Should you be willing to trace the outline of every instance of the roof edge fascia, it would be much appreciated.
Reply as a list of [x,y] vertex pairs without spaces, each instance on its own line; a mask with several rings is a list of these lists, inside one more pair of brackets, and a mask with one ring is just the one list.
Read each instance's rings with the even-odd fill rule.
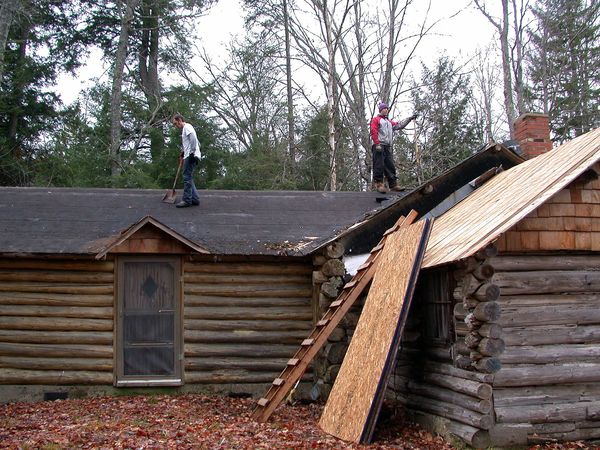
[[211,252],[205,248],[196,244],[170,228],[159,221],[148,215],[121,232],[121,234],[105,246],[101,251],[96,254],[95,259],[97,260],[105,258],[110,251],[130,238],[145,225],[151,225],[167,234],[184,245],[199,253],[210,254]]

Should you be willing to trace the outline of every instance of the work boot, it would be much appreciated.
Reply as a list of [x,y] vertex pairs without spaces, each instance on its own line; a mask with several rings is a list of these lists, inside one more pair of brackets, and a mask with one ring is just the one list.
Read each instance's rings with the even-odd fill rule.
[[397,185],[396,185],[392,187],[390,187],[390,191],[401,192],[399,191],[403,191],[406,189]]
[[383,182],[375,182],[375,189],[380,193],[387,193],[387,190]]

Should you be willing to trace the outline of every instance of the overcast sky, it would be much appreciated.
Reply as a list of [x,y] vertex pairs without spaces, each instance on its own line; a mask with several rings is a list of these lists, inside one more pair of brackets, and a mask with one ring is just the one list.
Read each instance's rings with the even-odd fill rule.
[[[476,49],[487,45],[494,36],[494,29],[484,16],[474,8],[470,0],[431,0],[430,22],[441,18],[433,33],[420,44],[416,59],[423,60],[426,64],[435,60],[440,53],[445,52],[449,55],[458,57],[465,60],[474,53]],[[197,28],[201,45],[209,49],[215,54],[226,46],[236,34],[243,33],[243,18],[239,0],[220,0],[200,22]],[[93,83],[92,78],[100,76],[106,77],[105,69],[98,64],[102,55],[97,51],[90,56],[91,63],[80,69],[76,78],[65,76],[61,77],[59,91],[63,101],[68,104],[75,100],[80,91]],[[424,0],[416,0],[411,7],[413,11],[420,10],[422,14],[428,3]],[[500,3],[494,0],[491,4]]]

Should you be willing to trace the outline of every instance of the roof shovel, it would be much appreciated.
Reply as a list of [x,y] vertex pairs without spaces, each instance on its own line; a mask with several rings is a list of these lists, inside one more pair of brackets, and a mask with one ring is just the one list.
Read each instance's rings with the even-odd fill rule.
[[171,203],[171,204],[175,203],[177,194],[175,188],[183,161],[183,159],[180,159],[172,189],[167,191],[162,200],[162,202],[167,203]]

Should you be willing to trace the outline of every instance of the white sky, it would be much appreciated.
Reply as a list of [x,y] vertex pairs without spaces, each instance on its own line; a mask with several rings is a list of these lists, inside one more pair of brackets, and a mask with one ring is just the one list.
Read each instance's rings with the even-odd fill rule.
[[[441,18],[441,22],[436,26],[432,34],[419,46],[417,59],[423,60],[426,64],[435,61],[440,53],[445,52],[449,55],[467,59],[477,48],[485,46],[493,39],[494,29],[485,17],[472,5],[470,0],[431,0],[430,21]],[[239,0],[220,0],[199,23],[196,29],[201,40],[200,44],[216,54],[228,44],[236,33],[241,33],[243,28],[243,14]],[[101,55],[99,51],[94,51],[91,56],[88,63],[78,71],[77,77],[63,76],[59,79],[59,92],[64,103],[69,104],[76,99],[81,90],[92,85],[95,77],[107,77],[106,68],[101,66]],[[416,0],[411,8],[423,10],[428,3],[423,0]],[[461,9],[466,9],[453,18],[449,18]]]

